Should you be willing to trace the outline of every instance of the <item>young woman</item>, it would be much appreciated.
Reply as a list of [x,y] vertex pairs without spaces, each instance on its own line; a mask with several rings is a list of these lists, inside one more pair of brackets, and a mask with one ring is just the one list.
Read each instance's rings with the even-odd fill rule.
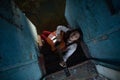
[[64,67],[65,65],[66,67],[66,62],[69,57],[74,53],[77,48],[78,43],[81,41],[82,35],[81,31],[78,29],[71,29],[64,26],[58,26],[56,32],[57,37],[57,41],[62,41],[60,37],[61,32],[63,32],[64,33],[63,38],[64,43],[65,41],[66,51],[65,55],[63,55],[63,61],[60,62],[60,65]]
[[[46,31],[46,33],[49,33],[46,37],[45,39],[45,34],[43,39],[46,41],[47,41],[47,43],[51,46],[51,50],[54,51],[58,50],[57,49],[57,46],[59,46],[59,50],[63,53],[65,54],[62,56],[63,59],[60,63],[61,66],[64,67],[66,66],[66,62],[69,57],[74,53],[77,48],[78,43],[81,41],[82,35],[81,31],[78,29],[72,29],[68,28],[65,26],[60,25],[60,26],[57,27],[56,31],[55,31],[51,33],[50,33]],[[43,33],[42,36],[40,37],[43,37]]]

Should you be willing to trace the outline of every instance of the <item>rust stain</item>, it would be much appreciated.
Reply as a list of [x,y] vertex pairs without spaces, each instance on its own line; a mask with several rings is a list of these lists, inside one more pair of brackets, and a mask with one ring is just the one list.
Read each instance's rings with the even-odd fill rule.
[[31,58],[29,59],[33,59],[32,53],[31,52],[29,56]]

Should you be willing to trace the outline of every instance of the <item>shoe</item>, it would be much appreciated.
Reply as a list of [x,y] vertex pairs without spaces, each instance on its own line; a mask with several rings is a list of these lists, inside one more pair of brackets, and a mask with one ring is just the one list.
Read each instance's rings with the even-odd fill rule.
[[63,61],[58,64],[62,67],[66,67],[66,65],[67,67],[66,62]]

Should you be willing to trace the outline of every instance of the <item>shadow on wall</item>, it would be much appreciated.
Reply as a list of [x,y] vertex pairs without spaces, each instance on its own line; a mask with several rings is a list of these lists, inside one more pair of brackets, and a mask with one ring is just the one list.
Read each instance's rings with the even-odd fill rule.
[[39,34],[44,30],[52,31],[55,30],[57,25],[61,24],[65,25],[67,24],[66,20],[64,16],[65,10],[65,0],[56,0],[58,1],[54,0],[15,0],[16,3],[20,8],[32,22],[37,28],[38,34]]

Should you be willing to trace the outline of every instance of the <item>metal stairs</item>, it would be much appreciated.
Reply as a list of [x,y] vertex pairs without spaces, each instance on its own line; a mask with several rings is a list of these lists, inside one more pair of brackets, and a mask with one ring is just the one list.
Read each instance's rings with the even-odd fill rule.
[[65,72],[64,74],[64,70],[59,71],[51,74],[45,77],[45,80],[109,80],[107,78],[99,74],[98,73],[95,67],[95,65],[91,60],[87,60],[89,61],[86,61],[80,64],[70,67],[69,70],[71,74],[69,77],[66,77]]

